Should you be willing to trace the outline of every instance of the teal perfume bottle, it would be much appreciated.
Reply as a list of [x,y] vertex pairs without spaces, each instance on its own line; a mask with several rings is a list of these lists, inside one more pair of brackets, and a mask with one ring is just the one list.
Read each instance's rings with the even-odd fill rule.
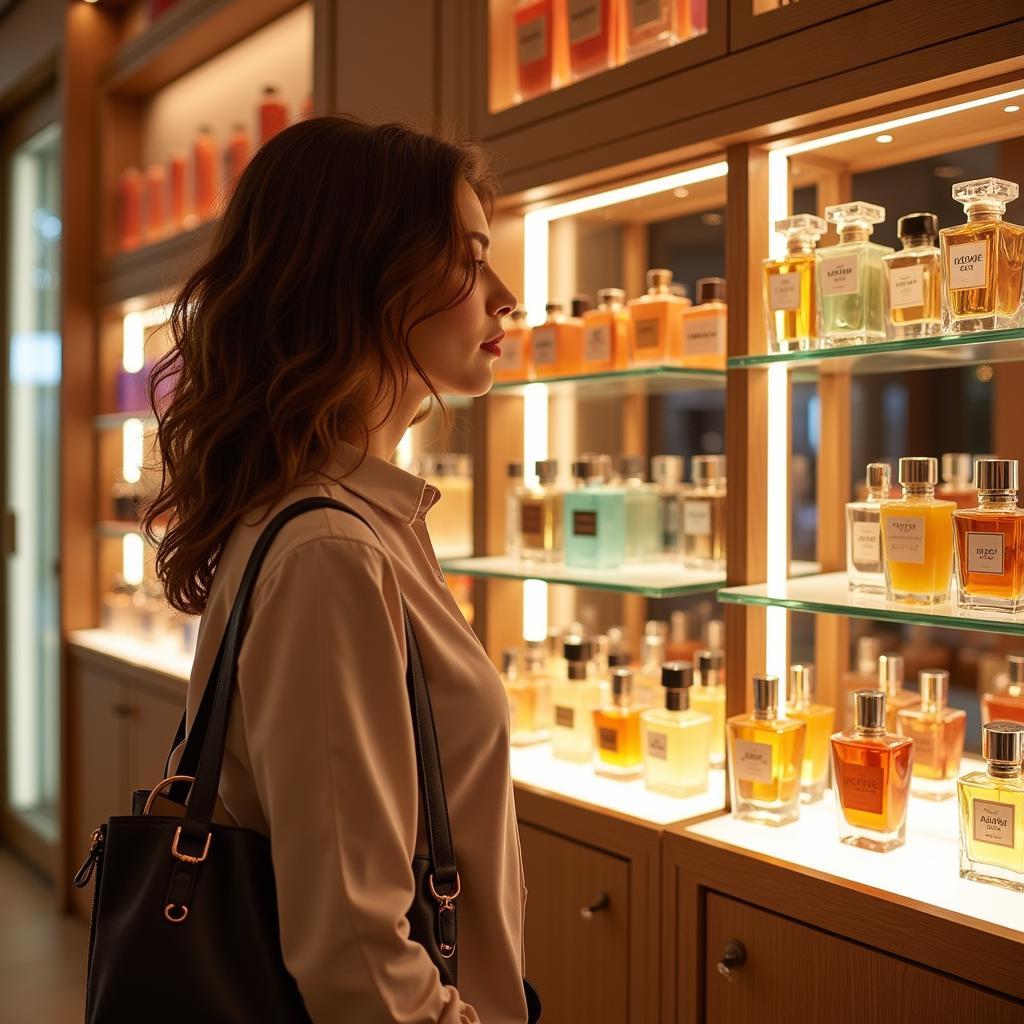
[[592,457],[582,462],[583,486],[566,494],[563,499],[565,565],[575,568],[617,568],[626,560],[627,539],[626,518],[626,492],[623,488],[610,486],[611,460],[607,455]]

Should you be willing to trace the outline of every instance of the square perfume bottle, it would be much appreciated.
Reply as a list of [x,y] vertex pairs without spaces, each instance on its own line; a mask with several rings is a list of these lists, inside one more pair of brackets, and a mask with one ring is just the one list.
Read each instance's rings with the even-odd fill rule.
[[913,795],[932,800],[944,800],[953,796],[964,744],[966,717],[965,711],[947,706],[949,673],[944,670],[925,670],[919,673],[920,702],[918,706],[901,708],[896,716],[898,734],[911,738],[914,742],[914,761],[911,791]]
[[726,281],[718,277],[699,279],[697,283],[697,304],[683,311],[682,364],[687,367],[724,370],[726,366],[727,324]]
[[508,323],[505,327],[505,336],[500,343],[501,355],[494,365],[494,380],[524,380],[528,378],[531,361],[530,343],[531,329],[526,320],[525,309],[516,309],[510,314]]
[[1006,720],[1024,724],[1024,654],[1009,654],[1006,659],[1007,663],[1006,671],[995,678],[993,691],[982,695],[981,701],[982,723],[986,724],[993,721]]
[[877,681],[877,688],[886,695],[886,728],[891,733],[897,733],[897,716],[901,710],[918,706],[920,702],[919,694],[904,688],[905,676],[905,661],[902,655],[895,653],[887,653],[878,656]]
[[672,455],[656,455],[651,457],[651,472],[652,482],[659,498],[659,520],[661,536],[661,555],[668,559],[679,558],[681,539],[680,533],[681,519],[680,498],[683,491],[682,477],[684,464],[682,456]]
[[565,494],[563,499],[565,564],[570,567],[597,568],[617,568],[625,562],[627,547],[626,524],[626,493],[624,488],[610,486],[610,457],[598,456],[583,461],[584,486]]
[[583,312],[583,341],[582,372],[589,373],[607,372],[628,367],[632,328],[632,319],[625,304],[625,292],[617,287],[598,290],[598,308]]
[[633,674],[631,669],[624,667],[611,668],[611,697],[592,711],[594,734],[594,769],[596,773],[621,779],[638,778],[643,773],[643,757],[641,743],[640,714],[643,708],[633,700]]
[[535,486],[521,488],[518,493],[519,522],[520,526],[519,543],[520,554],[524,560],[542,562],[555,562],[561,560],[563,551],[563,492],[557,487],[558,471],[558,460],[542,460],[534,464],[539,481]]
[[828,230],[825,221],[815,215],[802,214],[777,221],[774,225],[775,231],[786,236],[787,253],[783,258],[765,260],[763,264],[763,296],[770,350],[781,352],[818,348],[820,335],[817,279],[816,242]]
[[952,501],[961,509],[974,509],[978,502],[978,492],[974,480],[974,461],[969,453],[943,453],[940,460],[942,483],[936,488],[936,495],[941,498]]
[[677,0],[625,0],[626,12],[627,54],[630,60],[672,45],[680,39],[678,20]]
[[941,334],[941,261],[938,245],[938,219],[933,213],[915,213],[900,217],[896,231],[904,248],[883,257],[885,301],[889,338],[898,340],[931,336]]
[[534,673],[524,673],[520,667],[519,653],[515,648],[503,651],[501,677],[509,704],[510,720],[510,743],[515,746],[529,745],[545,741],[549,735],[550,709],[550,684],[545,676]]
[[787,717],[806,723],[806,732],[801,780],[801,801],[805,803],[815,802],[821,798],[828,780],[829,764],[829,740],[833,731],[835,714],[832,707],[814,701],[814,670],[812,665],[797,665],[791,666],[787,696]]
[[624,58],[624,39],[623,10],[620,0],[568,0],[568,29],[570,72],[574,81],[621,64]]
[[567,77],[568,55],[565,23],[564,0],[518,0],[513,14],[516,49],[518,87],[515,98],[517,102],[527,100],[547,92],[563,83]]
[[576,635],[570,635],[564,640],[565,675],[554,682],[551,688],[551,735],[552,753],[556,758],[577,762],[590,762],[593,751],[593,734],[592,711],[601,701],[600,687],[588,642]]
[[688,299],[673,292],[672,271],[667,269],[652,269],[647,272],[647,294],[629,301],[628,306],[633,322],[631,341],[631,365],[679,364],[682,357],[682,312],[692,304]]
[[725,652],[720,649],[707,649],[696,652],[694,685],[690,693],[690,706],[695,710],[708,715],[712,721],[709,759],[712,767],[720,768],[726,765],[726,711]]
[[644,480],[644,459],[640,456],[619,456],[616,477],[612,484],[625,492],[626,536],[626,562],[649,562],[657,558],[662,549],[661,501],[657,490]]
[[549,302],[546,306],[546,319],[544,323],[533,328],[531,338],[532,375],[539,378],[578,373],[582,365],[583,325],[581,318],[565,316],[563,303]]
[[691,475],[693,486],[681,499],[682,556],[684,565],[694,568],[724,569],[726,558],[726,456],[694,456],[691,463]]
[[885,592],[885,580],[880,529],[880,513],[882,501],[888,500],[891,480],[891,467],[886,463],[870,463],[866,471],[867,495],[864,501],[849,502],[846,506],[846,538],[848,586],[851,591],[881,593]]

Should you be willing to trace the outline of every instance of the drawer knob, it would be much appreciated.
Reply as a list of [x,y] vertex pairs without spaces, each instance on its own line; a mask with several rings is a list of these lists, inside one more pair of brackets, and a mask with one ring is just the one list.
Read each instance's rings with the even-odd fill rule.
[[747,952],[742,942],[733,938],[726,945],[721,958],[717,965],[718,973],[727,980],[731,982],[735,980],[735,973],[747,962]]
[[606,909],[610,906],[610,898],[608,892],[603,892],[592,903],[581,908],[580,913],[582,918],[586,920],[590,920],[599,912]]

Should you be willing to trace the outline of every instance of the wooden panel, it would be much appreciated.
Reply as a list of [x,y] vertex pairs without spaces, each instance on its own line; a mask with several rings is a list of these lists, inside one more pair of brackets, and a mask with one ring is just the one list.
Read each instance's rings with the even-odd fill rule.
[[[526,824],[520,826],[520,837],[530,893],[527,906],[526,939],[527,973],[542,995],[545,1021],[551,1024],[571,1024],[582,1020],[592,1024],[622,1024],[632,1019],[628,1014],[629,964],[629,862]],[[609,905],[586,920],[580,910],[597,902],[604,895]]]
[[0,108],[5,114],[42,86],[53,74],[58,55],[60,36],[54,27],[61,24],[66,4],[65,0],[35,0],[31,3],[17,3],[3,15],[4,57],[0,64]]
[[[939,974],[712,892],[706,898],[705,1021],[709,1024],[732,1024],[737,1021],[829,1021],[833,1024],[856,1024],[876,1020],[922,1021],[983,1021],[987,1024],[1008,1024],[1021,1021],[1021,1006]],[[739,940],[747,951],[747,962],[726,978],[719,973],[717,963],[728,941]]]
[[730,50],[735,51],[773,39],[785,36],[812,25],[838,18],[858,9],[877,5],[881,0],[817,0],[812,4],[791,4],[781,5],[781,0],[728,0],[730,7]]

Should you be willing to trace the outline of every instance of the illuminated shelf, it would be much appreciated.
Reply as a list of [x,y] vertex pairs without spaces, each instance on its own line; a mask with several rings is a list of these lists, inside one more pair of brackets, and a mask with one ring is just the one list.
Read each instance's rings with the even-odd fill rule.
[[887,602],[883,596],[850,592],[845,572],[791,578],[779,586],[770,588],[765,584],[722,589],[718,593],[718,600],[724,603],[783,607],[795,611],[844,615],[858,618],[1024,636],[1024,617],[1015,618],[995,613],[960,611],[954,603],[928,607],[900,605]]
[[616,396],[631,394],[653,395],[675,393],[681,391],[699,391],[725,388],[726,371],[710,369],[691,369],[674,366],[645,366],[594,374],[585,374],[543,378],[535,381],[496,381],[491,390],[496,394],[523,395],[530,385],[543,384],[554,394],[570,394],[578,398]]
[[156,428],[157,422],[156,417],[144,411],[139,412],[122,412],[103,414],[94,417],[94,426],[99,431],[104,431],[120,429],[127,420],[134,419],[140,419],[146,429]]
[[[97,522],[96,531],[100,537],[117,539],[122,538],[127,534],[142,533],[141,523],[133,522],[109,520]],[[156,527],[155,531],[158,537],[162,536],[164,532],[164,527]]]
[[732,357],[727,361],[730,369],[763,368],[775,365],[788,366],[796,377],[814,378],[829,374],[851,374],[862,375],[946,368],[1012,361],[1024,359],[1024,327],[959,335],[943,336],[805,351]]
[[190,677],[193,657],[175,650],[149,643],[137,637],[104,629],[96,628],[68,632],[67,638],[69,643],[139,668],[157,672],[187,683]]
[[[686,827],[683,832],[779,865],[851,883],[862,889],[905,903],[910,900],[920,910],[960,915],[975,926],[979,923],[1007,929],[1024,939],[1024,894],[959,878],[958,806],[956,798],[940,802],[910,798],[905,846],[882,854],[841,844],[838,838],[834,795],[829,789],[819,803],[801,806],[799,820],[778,828],[768,828],[724,815]],[[983,767],[979,761],[965,759],[961,766],[961,774]]]

